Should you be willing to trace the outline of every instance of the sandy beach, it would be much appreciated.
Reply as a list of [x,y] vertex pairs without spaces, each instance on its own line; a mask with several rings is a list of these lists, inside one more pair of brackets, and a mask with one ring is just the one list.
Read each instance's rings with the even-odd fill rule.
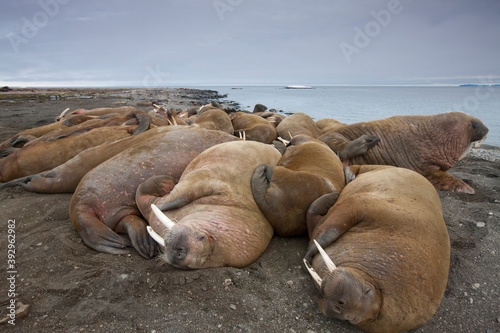
[[[15,281],[15,300],[30,307],[15,319],[15,325],[2,323],[0,329],[10,332],[276,332],[359,332],[356,328],[348,323],[325,317],[316,304],[319,295],[302,262],[308,243],[307,237],[289,238],[274,237],[266,251],[256,262],[242,269],[226,268],[187,271],[174,269],[154,259],[146,260],[132,249],[128,255],[114,255],[96,252],[85,245],[69,220],[68,209],[72,194],[42,194],[27,192],[20,188],[0,189],[1,222],[0,235],[0,291],[0,320],[9,313],[11,281]],[[455,164],[450,173],[462,179],[477,191],[474,195],[439,191],[451,244],[451,261],[448,285],[440,307],[431,320],[413,332],[500,332],[500,148],[484,145],[479,149],[475,149],[463,160]],[[202,105],[222,97],[214,90],[168,89],[29,89],[0,92],[0,142],[25,129],[50,123],[65,109],[130,106],[146,111],[152,110],[152,103],[160,103],[171,108],[182,109]],[[8,267],[8,233],[15,234],[15,268]]]

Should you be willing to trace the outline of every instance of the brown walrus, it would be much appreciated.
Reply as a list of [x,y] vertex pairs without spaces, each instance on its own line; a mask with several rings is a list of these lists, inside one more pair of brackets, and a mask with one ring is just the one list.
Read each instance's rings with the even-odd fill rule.
[[198,113],[194,118],[190,125],[194,127],[198,127],[208,129],[219,130],[230,134],[234,134],[234,129],[231,120],[226,112],[218,108],[215,107],[211,108],[206,108],[202,111]]
[[[33,142],[42,141],[50,141],[61,138],[83,133],[95,128],[102,127],[125,125],[138,125],[134,134],[138,134],[144,132],[149,128],[152,121],[151,117],[145,112],[133,109],[123,114],[119,113],[105,114],[100,117],[96,116],[80,115],[76,115],[64,120],[58,122],[21,131],[14,136],[4,141],[0,146],[0,157],[4,157]],[[124,108],[122,111],[129,110]]]
[[316,125],[313,119],[308,115],[304,113],[295,113],[285,118],[280,122],[276,128],[277,135],[283,139],[289,141],[294,136],[300,134],[304,134],[310,136],[314,138],[318,138],[322,133]]
[[252,191],[255,201],[274,229],[277,236],[293,236],[302,235],[307,233],[306,212],[310,204],[316,199],[324,194],[334,192],[340,192],[345,184],[345,180],[342,163],[335,153],[324,143],[306,135],[298,135],[293,137],[276,166],[262,164],[257,167],[252,177]]
[[267,120],[255,114],[248,113],[242,112],[235,112],[230,114],[230,116],[234,129],[236,136],[244,132],[246,140],[251,140],[269,144],[273,143],[277,136],[275,127]]
[[[308,213],[308,223],[312,230],[310,247],[304,261],[315,281],[322,297],[318,303],[321,310],[325,315],[346,320],[367,332],[401,332],[419,327],[431,318],[439,306],[446,287],[450,261],[450,243],[446,226],[443,219],[441,202],[435,188],[422,176],[412,170],[387,166],[373,166],[364,174],[362,169],[356,179],[346,185],[335,203],[335,195],[326,194],[311,204]],[[324,248],[327,257],[317,253],[319,248]],[[313,257],[311,270],[308,262]]]
[[[41,126],[39,126],[21,131],[14,136],[6,140],[0,144],[0,151],[12,147],[21,147],[26,143],[47,134],[48,133],[67,128],[93,118],[94,117],[105,115],[110,113],[126,115],[131,112],[140,111],[132,107],[121,107],[117,108],[101,108],[90,110],[79,110],[82,111],[86,111],[87,115],[83,117],[80,116],[76,117],[74,113],[75,111],[68,113],[66,109],[61,115],[56,118],[56,122]],[[72,117],[80,119],[79,121],[71,121],[70,118],[74,118]]]
[[[253,200],[250,183],[253,171],[260,164],[275,164],[281,156],[277,150],[269,145],[253,141],[239,141],[220,144],[204,151],[189,164],[179,181],[171,191],[172,184],[171,177],[155,177],[140,185],[137,192],[137,205],[152,227],[163,251],[162,259],[178,268],[203,268],[229,266],[234,267],[243,267],[252,263],[263,253],[272,237],[273,229]],[[167,227],[158,220],[151,211],[151,204],[156,204],[173,222]]]
[[[170,176],[175,180],[179,179],[187,164],[200,153],[211,146],[225,142],[239,139],[224,132],[190,128],[175,131],[171,131],[135,145],[99,165],[86,174],[77,187],[70,203],[70,219],[84,241],[88,246],[98,251],[116,254],[128,253],[125,247],[132,246],[143,256],[149,258],[154,255],[156,246],[149,236],[146,230],[147,223],[143,220],[135,202],[135,194],[139,184],[151,177],[161,174]],[[116,233],[128,233],[129,239],[121,236]]]
[[86,149],[108,142],[112,142],[123,138],[132,136],[138,126],[113,126],[93,129],[87,132],[71,136],[59,138],[52,141],[40,141],[31,143],[0,160],[0,182],[4,182],[23,177],[40,173],[44,171],[50,170],[64,163]]
[[427,116],[396,116],[385,119],[348,125],[336,128],[332,131],[322,135],[318,138],[325,142],[335,151],[341,150],[345,144],[364,135],[374,135],[381,139],[379,148],[370,150],[365,154],[347,158],[350,165],[362,164],[372,164],[391,165],[411,169],[423,175],[439,190],[448,190],[473,194],[474,190],[461,180],[454,177],[446,172],[457,161],[464,157],[474,142],[484,139],[489,129],[477,118],[458,112],[453,112]]
[[157,128],[153,128],[139,135],[131,136],[109,143],[104,143],[98,146],[86,149],[75,156],[66,162],[50,170],[41,173],[20,178],[4,183],[0,184],[0,189],[11,187],[19,186],[28,191],[43,193],[73,193],[81,180],[87,172],[112,157],[132,146],[147,140],[155,140],[154,136],[163,134],[170,131],[187,128],[187,126],[165,126]]

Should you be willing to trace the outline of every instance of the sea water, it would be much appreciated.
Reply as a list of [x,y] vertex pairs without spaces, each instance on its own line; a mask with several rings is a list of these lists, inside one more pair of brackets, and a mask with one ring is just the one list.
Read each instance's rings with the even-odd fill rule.
[[489,135],[483,143],[500,147],[500,86],[427,87],[372,87],[356,87],[318,86],[311,89],[286,89],[281,86],[215,86],[198,88],[216,90],[221,94],[227,94],[227,100],[238,102],[243,110],[252,111],[255,104],[263,104],[269,108],[288,113],[302,112],[308,114],[315,120],[326,118],[331,118],[347,124],[386,118],[397,115],[430,115],[456,111],[465,113],[478,118],[489,128]]

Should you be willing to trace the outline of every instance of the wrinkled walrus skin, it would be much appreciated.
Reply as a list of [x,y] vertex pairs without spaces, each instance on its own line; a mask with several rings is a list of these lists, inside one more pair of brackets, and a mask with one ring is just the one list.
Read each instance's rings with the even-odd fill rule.
[[350,165],[363,164],[370,164],[391,165],[411,169],[423,175],[439,190],[447,190],[472,194],[475,192],[469,185],[447,173],[454,163],[464,157],[474,142],[484,139],[489,129],[477,118],[458,112],[452,112],[427,116],[395,116],[390,118],[336,127],[333,131],[322,135],[319,139],[328,144],[333,150],[338,151],[337,146],[345,144],[346,140],[350,141],[359,138],[362,134],[374,135],[380,138],[380,144],[378,148],[370,150],[364,154],[347,159]]
[[307,234],[306,212],[310,204],[316,199],[324,194],[341,191],[345,184],[345,180],[342,162],[332,150],[324,143],[309,136],[303,135],[297,135],[292,138],[283,155],[276,166],[262,164],[257,167],[252,177],[252,191],[255,201],[274,229],[277,236],[298,236]]
[[[164,238],[165,246],[161,247],[163,254],[161,258],[175,267],[183,269],[193,269],[229,266],[234,267],[244,267],[255,261],[265,250],[273,235],[273,228],[260,211],[253,199],[250,182],[254,169],[260,164],[276,164],[281,155],[274,147],[256,141],[239,141],[220,144],[204,151],[189,164],[182,176],[171,192],[171,177],[155,177],[140,185],[137,192],[137,204],[141,211],[157,234]],[[156,204],[172,221],[178,221],[169,231],[151,211],[151,204]]]
[[[128,253],[126,247],[132,246],[143,256],[147,258],[154,256],[156,249],[156,245],[147,233],[146,224],[135,204],[135,194],[139,184],[151,177],[161,174],[170,176],[177,181],[185,168],[193,158],[206,149],[216,144],[240,139],[224,132],[190,128],[192,129],[179,130],[155,136],[152,140],[148,140],[135,145],[111,158],[88,172],[80,182],[72,198],[70,205],[70,218],[74,226],[86,244],[97,251],[118,254]],[[122,237],[117,233],[127,233],[130,239]]]
[[[450,242],[446,226],[443,219],[440,199],[434,187],[424,177],[408,169],[385,166],[373,166],[346,185],[333,206],[328,194],[316,200],[309,209],[308,221],[314,229],[306,259],[314,257],[312,265],[321,278],[318,288],[322,297],[318,303],[322,312],[329,316],[348,321],[367,332],[400,332],[419,327],[430,319],[438,308],[446,288],[450,261]],[[337,268],[330,272],[326,267],[322,257],[317,252],[316,245],[312,244],[313,238],[322,246]]]

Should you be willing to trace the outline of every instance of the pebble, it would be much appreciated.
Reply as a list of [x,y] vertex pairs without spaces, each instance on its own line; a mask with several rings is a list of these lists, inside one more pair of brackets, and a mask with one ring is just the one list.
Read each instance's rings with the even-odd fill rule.
[[236,310],[237,309],[236,305],[232,304],[229,305],[229,306],[232,310]]
[[478,222],[477,221],[476,226],[480,228],[485,227],[485,223],[483,222]]

